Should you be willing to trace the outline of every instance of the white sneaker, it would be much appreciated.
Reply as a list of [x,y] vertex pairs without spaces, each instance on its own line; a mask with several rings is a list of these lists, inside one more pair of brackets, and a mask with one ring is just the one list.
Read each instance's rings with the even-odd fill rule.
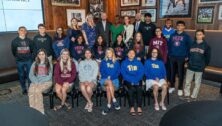
[[167,109],[165,105],[161,103],[159,104],[162,109],[162,110],[166,111]]
[[182,96],[183,94],[183,90],[178,90],[178,96]]
[[169,88],[169,92],[170,94],[174,92],[175,90],[175,88]]

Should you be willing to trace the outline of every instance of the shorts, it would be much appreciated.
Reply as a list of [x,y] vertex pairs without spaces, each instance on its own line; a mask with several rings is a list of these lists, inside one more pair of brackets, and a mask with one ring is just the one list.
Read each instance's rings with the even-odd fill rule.
[[160,79],[158,83],[157,81],[151,79],[147,79],[149,80],[146,80],[146,90],[147,90],[153,86],[154,85],[159,85],[157,86],[162,87],[162,85],[166,84],[166,80],[164,79]]
[[[113,86],[114,84],[114,89],[117,90],[119,89],[119,80],[117,79],[113,80],[112,79]],[[101,79],[100,82],[101,86],[103,90],[107,90],[105,88],[105,81],[108,79]]]

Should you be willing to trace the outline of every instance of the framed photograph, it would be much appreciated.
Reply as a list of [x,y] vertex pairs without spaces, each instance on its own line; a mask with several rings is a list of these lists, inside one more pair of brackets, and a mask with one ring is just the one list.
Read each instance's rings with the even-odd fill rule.
[[199,0],[199,3],[218,3],[222,2],[222,0]]
[[123,18],[124,16],[135,17],[136,15],[136,10],[122,10],[121,9],[120,14]]
[[89,7],[90,13],[92,13],[95,19],[96,18],[100,18],[101,16],[101,12],[105,11],[104,10],[104,0],[89,0]]
[[141,15],[142,13],[142,20],[144,20],[144,14],[146,13],[150,13],[152,16],[151,20],[153,21],[151,22],[156,22],[156,17],[157,19],[156,13],[156,9],[143,9],[141,10],[140,11]]
[[192,0],[160,0],[160,18],[191,18],[191,12],[192,4]]
[[141,6],[145,6],[148,7],[152,6],[156,6],[156,0],[142,0]]
[[74,18],[75,18],[79,21],[78,24],[81,25],[85,22],[85,16],[86,18],[85,13],[85,9],[67,9],[67,23],[69,27],[71,24],[71,19]]
[[81,1],[79,0],[51,0],[52,5],[57,6],[80,6]]
[[220,4],[219,9],[218,15],[219,13],[218,17],[218,20],[222,20],[222,5],[221,6]]
[[121,0],[121,5],[122,7],[127,6],[136,6],[140,5],[140,0]]
[[207,6],[209,7],[205,6],[203,7],[198,7],[197,18],[197,23],[205,23],[209,24],[213,23],[214,10],[214,6]]

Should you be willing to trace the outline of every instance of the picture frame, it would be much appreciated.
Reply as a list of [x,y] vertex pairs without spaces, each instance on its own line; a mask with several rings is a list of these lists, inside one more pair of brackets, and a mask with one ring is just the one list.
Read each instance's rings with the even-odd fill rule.
[[213,23],[214,13],[214,6],[204,6],[202,7],[198,7],[197,16],[197,23],[202,24],[212,24]]
[[150,13],[152,16],[151,20],[152,22],[156,22],[157,16],[157,9],[141,9],[140,12],[142,16],[142,20],[144,20],[144,14],[146,13]]
[[155,0],[142,0],[141,5],[143,7],[150,7],[154,6],[155,8],[157,1]]
[[100,18],[101,16],[101,12],[105,11],[104,10],[104,0],[89,0],[89,9],[90,13],[92,13],[95,19],[96,18]]
[[64,0],[51,0],[51,4],[55,6],[73,6],[80,7],[81,1],[82,0],[70,0],[72,1]]
[[136,9],[131,9],[133,10],[121,10],[120,13],[121,17],[127,16],[131,17],[135,17],[137,12]]
[[193,0],[179,0],[176,2],[175,2],[171,0],[160,0],[160,10],[159,17],[162,18],[191,18],[192,1]]
[[218,3],[222,2],[222,0],[199,0],[199,3]]
[[85,9],[68,9],[66,10],[67,12],[67,25],[70,26],[71,26],[71,19],[75,17],[76,19],[77,17],[78,22],[79,20],[78,25],[82,25],[85,21],[85,16],[86,18],[85,14],[85,12],[86,14]]
[[120,0],[121,2],[121,7],[132,6],[139,6],[140,4],[140,0]]
[[218,12],[219,10],[218,15],[218,20],[222,20],[222,4],[221,6],[220,4],[219,8]]

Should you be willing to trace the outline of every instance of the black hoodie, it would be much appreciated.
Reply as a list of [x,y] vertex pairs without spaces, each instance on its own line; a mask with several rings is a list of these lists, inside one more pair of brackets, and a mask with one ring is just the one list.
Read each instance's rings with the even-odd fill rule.
[[33,42],[31,41],[32,40],[26,37],[23,39],[19,38],[21,37],[17,37],[12,41],[11,46],[12,53],[15,57],[17,62],[18,61],[25,61],[32,60],[33,56],[32,58],[33,46]]
[[203,42],[199,44],[198,44],[195,40],[191,46],[189,53],[189,57],[188,68],[189,69],[196,72],[203,72],[206,65],[207,66],[209,64],[210,60],[210,55],[211,53],[209,45],[204,41]]
[[45,49],[47,53],[47,56],[52,56],[53,52],[52,45],[52,38],[47,34],[44,35],[46,36],[40,36],[42,35],[38,34],[34,37],[33,42],[34,40],[34,56],[35,58],[39,49]]

